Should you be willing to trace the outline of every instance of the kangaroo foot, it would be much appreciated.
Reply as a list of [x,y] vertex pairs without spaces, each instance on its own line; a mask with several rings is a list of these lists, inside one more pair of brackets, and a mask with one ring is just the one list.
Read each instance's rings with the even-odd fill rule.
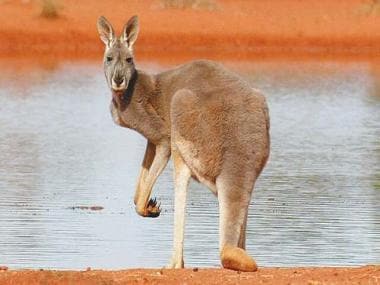
[[245,250],[241,249],[242,248],[234,247],[229,245],[225,245],[222,250],[221,253],[221,261],[224,268],[239,271],[243,271],[250,272],[257,271],[257,267],[256,263],[253,259],[253,258],[248,255]]
[[141,216],[145,217],[149,217],[154,218],[159,216],[161,211],[160,204],[161,203],[157,204],[157,201],[155,197],[154,199],[150,199],[145,209],[136,207],[136,212]]

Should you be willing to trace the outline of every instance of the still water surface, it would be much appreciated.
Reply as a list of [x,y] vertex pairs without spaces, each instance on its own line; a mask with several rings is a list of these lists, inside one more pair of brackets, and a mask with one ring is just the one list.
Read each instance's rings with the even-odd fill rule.
[[[134,212],[133,195],[136,181],[145,146],[145,140],[138,134],[114,125],[108,111],[110,97],[100,65],[65,63],[53,69],[38,68],[26,71],[3,68],[0,80],[0,263],[15,268],[56,268],[61,269],[151,267],[165,266],[171,254],[173,217],[173,186],[170,164],[155,186],[154,194],[162,204],[163,212],[158,219],[141,218]],[[348,63],[326,62],[264,62],[227,64],[266,94],[270,108],[272,144],[270,162],[257,183],[250,209],[247,236],[247,248],[261,266],[352,265],[380,263],[380,74],[378,65],[367,62]],[[185,244],[185,263],[189,266],[218,266],[218,213],[216,199],[206,188],[194,182],[190,185]],[[98,205],[105,208],[100,211],[73,209],[73,207]],[[155,64],[141,64],[143,68],[155,72],[164,68]]]

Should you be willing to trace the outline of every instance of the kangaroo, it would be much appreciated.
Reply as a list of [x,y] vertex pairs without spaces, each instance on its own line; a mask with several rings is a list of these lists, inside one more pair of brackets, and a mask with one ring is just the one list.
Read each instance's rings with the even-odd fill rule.
[[197,60],[155,75],[151,75],[135,67],[133,52],[139,29],[138,19],[135,15],[126,23],[120,37],[116,37],[113,27],[102,15],[98,20],[97,25],[100,38],[105,43],[104,62],[104,69],[106,80],[112,94],[110,109],[113,120],[116,124],[136,131],[147,139],[147,144],[134,197],[135,211],[143,217],[156,217],[160,215],[160,206],[155,199],[151,198],[152,188],[171,156],[174,167],[175,199],[174,234],[174,249],[169,268],[184,268],[183,254],[186,196],[190,177],[207,186],[217,197],[219,204],[219,220],[220,234],[219,243],[221,264],[225,268],[243,271],[256,271],[258,266],[245,250],[247,218],[248,209],[255,182],[267,162],[270,146],[268,109],[265,98],[237,75],[217,63],[206,60]]

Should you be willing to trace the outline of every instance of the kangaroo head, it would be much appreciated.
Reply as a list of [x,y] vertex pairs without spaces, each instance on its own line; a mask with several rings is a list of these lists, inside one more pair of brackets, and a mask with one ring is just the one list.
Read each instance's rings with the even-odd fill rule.
[[124,26],[122,34],[119,38],[115,36],[114,30],[111,25],[105,17],[101,16],[97,22],[98,31],[101,39],[105,43],[104,62],[104,70],[107,82],[112,91],[118,94],[123,94],[127,88],[130,81],[135,72],[135,67],[133,57],[133,45],[137,38],[139,28],[137,16],[133,16]]

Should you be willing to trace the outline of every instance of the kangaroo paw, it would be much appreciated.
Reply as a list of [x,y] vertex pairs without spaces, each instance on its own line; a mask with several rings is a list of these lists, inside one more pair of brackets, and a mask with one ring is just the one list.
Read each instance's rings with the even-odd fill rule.
[[155,197],[154,199],[150,199],[147,206],[146,211],[146,217],[157,217],[159,216],[161,212],[160,203],[158,205]]
[[159,216],[161,212],[160,203],[158,205],[155,197],[154,199],[150,199],[146,207],[142,207],[136,206],[136,211],[140,216],[145,217],[149,217],[154,218]]
[[239,271],[243,271],[250,272],[257,271],[257,266],[255,261],[246,252],[246,251],[240,248],[227,245],[225,245],[222,250],[221,255],[221,261],[224,268]]

